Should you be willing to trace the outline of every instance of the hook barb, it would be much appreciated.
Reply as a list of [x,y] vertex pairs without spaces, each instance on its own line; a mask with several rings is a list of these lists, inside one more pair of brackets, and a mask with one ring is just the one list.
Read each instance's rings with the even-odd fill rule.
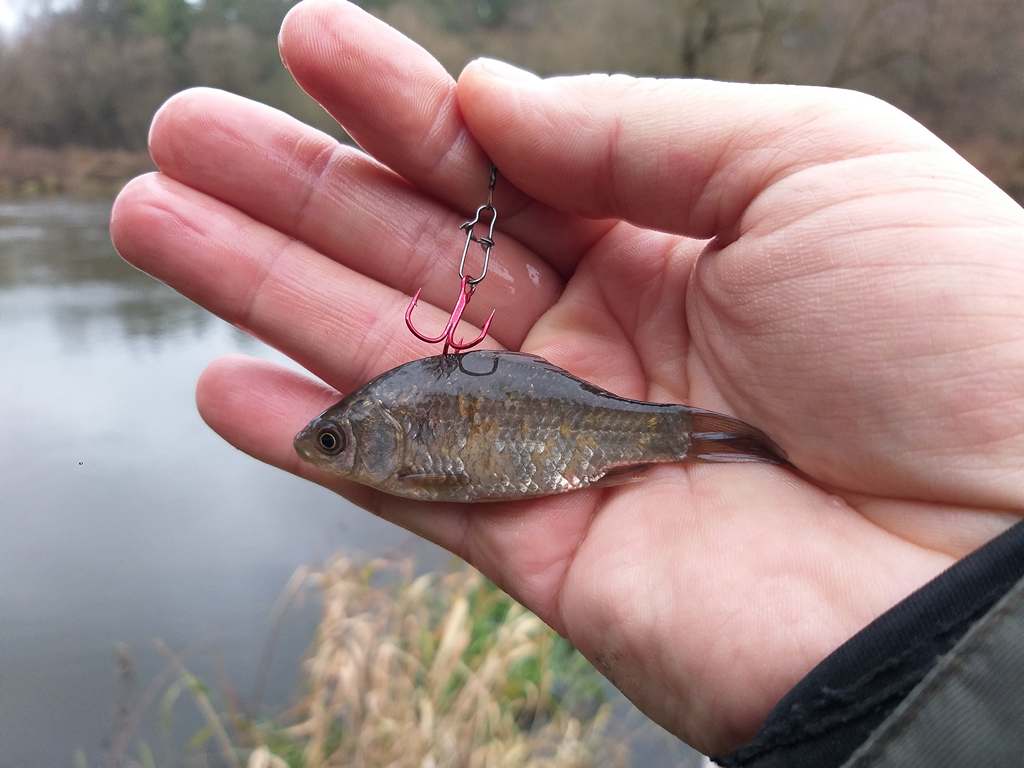
[[[477,338],[467,343],[461,339],[456,343],[453,338],[447,339],[443,353],[447,354],[449,346],[456,351],[465,351],[481,343],[487,335],[496,310],[492,309]],[[454,326],[451,331],[454,333]]]
[[405,312],[405,318],[406,324],[411,333],[419,339],[427,343],[438,343],[445,339],[448,332],[448,326],[446,325],[442,332],[436,338],[427,336],[417,330],[412,321],[412,315],[420,297],[422,289],[418,289],[412,298]]
[[493,309],[484,324],[480,333],[474,340],[467,342],[462,339],[455,341],[454,335],[474,291],[472,280],[469,276],[463,276],[461,280],[459,297],[445,326],[439,335],[435,337],[428,336],[420,332],[415,326],[412,319],[413,312],[418,302],[422,289],[418,290],[411,300],[406,310],[405,317],[407,327],[417,338],[427,343],[437,343],[444,342],[442,354],[448,354],[450,348],[459,352],[467,350],[481,343],[487,335],[495,313]]

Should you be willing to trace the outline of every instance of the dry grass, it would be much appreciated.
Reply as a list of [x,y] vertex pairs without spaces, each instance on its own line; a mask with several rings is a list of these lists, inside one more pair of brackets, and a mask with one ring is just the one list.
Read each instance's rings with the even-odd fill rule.
[[[606,734],[610,710],[601,676],[564,640],[471,568],[414,577],[411,564],[378,561],[364,566],[340,557],[321,569],[296,572],[277,610],[275,628],[281,628],[291,603],[312,594],[321,606],[320,621],[302,670],[302,695],[285,713],[271,720],[252,718],[227,685],[218,695],[188,670],[180,657],[160,642],[156,645],[167,660],[166,668],[136,696],[134,665],[126,650],[117,654],[122,703],[104,768],[156,768],[158,761],[140,734],[144,717],[158,705],[168,735],[174,704],[187,693],[205,726],[195,733],[173,764],[259,768],[576,768],[628,765],[630,741],[640,732]],[[85,753],[76,754],[75,766],[89,768]]]
[[304,671],[308,692],[287,715],[288,726],[249,726],[244,733],[252,749],[247,768],[326,767],[523,766],[546,768],[626,764],[626,754],[603,736],[608,710],[579,694],[579,689],[600,696],[595,673],[543,623],[470,569],[412,578],[407,567],[377,563],[365,568],[340,558],[322,570],[302,575],[298,582],[316,588],[322,595],[322,618]]
[[[301,693],[289,709],[272,719],[254,717],[227,680],[214,690],[189,671],[182,657],[159,641],[156,648],[166,658],[166,666],[140,692],[134,662],[126,647],[117,649],[118,691],[113,731],[99,768],[156,768],[160,765],[226,766],[233,768],[576,768],[628,766],[631,745],[654,727],[646,720],[632,728],[617,722],[613,734],[606,732],[611,712],[602,678],[580,654],[533,615],[469,567],[414,577],[411,562],[376,561],[364,566],[342,557],[317,570],[301,569],[293,577],[275,612],[274,635],[285,623],[290,605],[312,595],[322,610],[314,638],[303,664]],[[186,745],[174,739],[173,712],[180,700],[189,698],[203,726],[193,731]],[[157,712],[165,738],[158,759],[142,734]],[[81,750],[74,757],[75,768],[90,768],[93,761]],[[259,712],[261,692],[250,709]]]

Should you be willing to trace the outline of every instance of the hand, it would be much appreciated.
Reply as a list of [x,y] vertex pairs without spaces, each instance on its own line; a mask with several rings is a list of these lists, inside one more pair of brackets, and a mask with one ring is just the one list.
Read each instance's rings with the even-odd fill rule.
[[[335,390],[267,363],[238,358],[217,361],[201,376],[196,397],[203,416],[225,439],[257,458],[319,482],[469,560],[568,638],[652,718],[704,751],[722,752],[751,736],[774,703],[815,664],[876,616],[1018,519],[1024,506],[1024,211],[925,129],[897,110],[864,95],[836,90],[595,76],[544,80],[494,64],[474,61],[455,84],[428,53],[358,8],[335,0],[308,0],[292,10],[281,32],[282,55],[293,75],[376,160],[255,102],[205,89],[174,97],[155,117],[150,148],[160,173],[136,179],[120,195],[112,216],[113,239],[123,257],[294,358]],[[457,228],[485,193],[489,156],[503,174],[496,196],[500,225],[491,270],[466,314],[478,324],[497,306],[491,345],[534,352],[620,395],[721,409],[763,428],[780,443],[803,474],[772,466],[683,465],[659,468],[641,484],[512,504],[424,506],[337,482],[298,460],[291,438],[312,416],[377,373],[437,350],[413,339],[402,322],[409,293],[425,286],[417,323],[440,329],[454,300],[463,235]]]

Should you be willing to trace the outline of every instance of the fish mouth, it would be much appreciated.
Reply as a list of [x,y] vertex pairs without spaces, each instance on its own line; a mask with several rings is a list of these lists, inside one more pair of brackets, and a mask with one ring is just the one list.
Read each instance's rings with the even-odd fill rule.
[[303,459],[309,461],[313,461],[317,455],[310,439],[311,432],[308,426],[299,432],[295,437],[293,441],[293,446],[297,454]]

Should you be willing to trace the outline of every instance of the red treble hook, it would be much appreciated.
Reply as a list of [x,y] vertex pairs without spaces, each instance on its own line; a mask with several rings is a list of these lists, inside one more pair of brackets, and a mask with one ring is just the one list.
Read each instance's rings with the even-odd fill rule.
[[449,347],[457,351],[465,351],[481,343],[487,334],[495,313],[493,309],[484,324],[478,337],[470,342],[460,341],[456,342],[454,336],[458,325],[474,291],[470,276],[464,276],[461,280],[459,297],[453,309],[450,317],[442,332],[436,337],[429,337],[419,332],[414,326],[412,320],[412,314],[417,304],[422,289],[418,290],[409,304],[405,314],[405,320],[408,328],[419,339],[428,343],[436,343],[444,341],[443,354],[448,355]]

